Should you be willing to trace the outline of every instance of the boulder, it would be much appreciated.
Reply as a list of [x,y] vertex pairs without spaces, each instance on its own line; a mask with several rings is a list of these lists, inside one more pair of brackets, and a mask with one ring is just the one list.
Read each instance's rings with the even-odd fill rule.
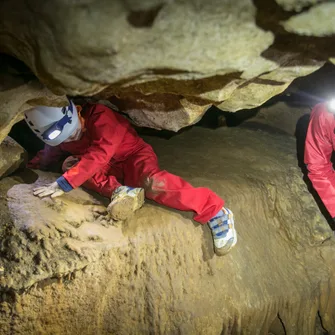
[[221,128],[214,130],[194,128],[170,139],[146,138],[158,153],[161,167],[181,176],[196,186],[206,186],[211,188],[226,200],[226,204],[235,214],[238,243],[228,255],[218,258],[214,253],[209,227],[192,222],[191,214],[166,208],[149,201],[128,221],[111,225],[93,213],[103,213],[106,205],[104,200],[79,189],[54,200],[32,197],[32,188],[57,178],[53,174],[27,170],[25,174],[6,178],[0,184],[1,205],[0,246],[2,276],[0,272],[0,328],[3,334],[17,333],[24,334],[178,334],[296,334],[313,335],[317,326],[329,332],[335,331],[335,252],[335,238],[304,182],[296,161],[295,140],[291,136],[244,129]]
[[27,156],[25,150],[15,141],[10,137],[8,135],[0,145],[0,178],[7,176],[12,173],[18,168],[19,168],[22,163],[26,161]]
[[211,105],[208,101],[201,101],[190,98],[183,98],[177,95],[171,94],[157,94],[144,95],[139,93],[119,94],[117,98],[111,99],[117,107],[117,110],[127,114],[133,124],[139,127],[146,127],[161,130],[168,130],[177,132],[182,128],[195,124],[199,121]]

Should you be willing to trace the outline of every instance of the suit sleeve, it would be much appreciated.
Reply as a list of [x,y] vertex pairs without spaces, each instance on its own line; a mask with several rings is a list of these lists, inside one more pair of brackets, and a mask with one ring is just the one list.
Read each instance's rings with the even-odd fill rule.
[[304,159],[307,166],[309,179],[310,179],[314,187],[332,217],[335,217],[335,175],[331,160],[331,156],[333,151],[332,136],[334,129],[334,116],[332,113],[328,112],[325,105],[317,105],[312,112],[306,138]]
[[27,168],[44,170],[46,169],[53,164],[54,164],[60,161],[61,159],[65,154],[58,146],[53,147],[48,145],[45,145],[44,149],[39,151],[36,156],[27,163]]
[[62,175],[57,181],[60,187],[66,192],[78,187],[81,185],[107,164],[114,155],[122,141],[126,132],[126,127],[119,123],[113,112],[106,108],[99,107],[100,111],[93,113],[88,122],[87,129],[91,134],[91,144],[86,153],[82,155],[78,164],[77,164]]

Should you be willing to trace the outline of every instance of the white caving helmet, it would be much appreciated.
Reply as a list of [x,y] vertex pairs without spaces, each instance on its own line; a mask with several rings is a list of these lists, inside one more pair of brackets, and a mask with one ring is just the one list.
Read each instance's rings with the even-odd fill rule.
[[56,146],[60,144],[70,137],[79,127],[79,122],[77,110],[72,101],[69,101],[69,105],[64,107],[57,107],[37,106],[25,113],[25,120],[34,133],[43,141],[50,146]]

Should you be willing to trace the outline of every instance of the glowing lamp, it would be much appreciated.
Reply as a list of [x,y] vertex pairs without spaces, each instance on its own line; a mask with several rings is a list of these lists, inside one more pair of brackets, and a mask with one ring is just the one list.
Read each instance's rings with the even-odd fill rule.
[[48,139],[51,140],[55,139],[57,137],[61,134],[61,131],[57,129],[55,130],[54,130],[50,133],[48,135]]
[[330,99],[332,100],[328,101],[327,105],[330,112],[335,113],[335,99]]

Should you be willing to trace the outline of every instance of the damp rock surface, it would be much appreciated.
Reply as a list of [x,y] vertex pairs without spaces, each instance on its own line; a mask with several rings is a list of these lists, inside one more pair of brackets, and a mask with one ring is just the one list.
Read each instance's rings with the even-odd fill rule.
[[226,200],[226,206],[234,212],[239,241],[229,255],[220,258],[214,255],[211,235],[208,227],[192,222],[190,213],[172,210],[148,201],[132,218],[121,224],[109,225],[94,213],[104,213],[106,202],[79,189],[54,200],[35,198],[31,192],[34,187],[55,179],[57,175],[44,172],[26,171],[24,175],[9,177],[0,182],[0,255],[0,286],[0,327],[2,334],[148,334],[261,334],[273,332],[280,326],[289,334],[314,334],[320,314],[323,327],[329,332],[335,330],[334,280],[335,242],[333,233],[307,189],[296,161],[295,138],[285,135],[271,135],[262,131],[223,128],[216,130],[194,128],[168,140],[146,137],[157,151],[161,167],[181,176],[196,186],[206,186],[211,188]]
[[[255,116],[249,118],[242,123],[241,126],[247,128],[259,129],[260,128],[269,132],[276,133],[288,134],[292,136],[296,135],[297,128],[297,124],[304,119],[309,120],[309,117],[311,109],[309,107],[293,106],[288,104],[284,101],[278,101],[278,102],[271,104],[263,106],[260,108]],[[249,116],[247,111],[242,114],[245,116]]]
[[[44,85],[54,93],[61,95],[98,95],[102,99],[117,98],[124,113],[128,114],[138,126],[177,131],[196,122],[201,118],[210,105],[214,104],[223,110],[233,112],[243,109],[255,108],[286,89],[295,78],[305,76],[319,69],[326,61],[335,59],[335,51],[332,41],[333,32],[330,19],[321,19],[317,1],[311,0],[223,0],[198,1],[194,0],[156,1],[147,0],[143,1],[82,1],[70,2],[55,0],[45,2],[38,0],[6,1],[0,3],[0,52],[8,54],[24,62]],[[308,36],[300,36],[301,27],[284,29],[300,18],[296,15],[307,16]],[[309,14],[296,12],[311,7]],[[49,100],[48,104],[56,104],[55,100]]]
[[281,7],[288,11],[293,11],[293,10],[298,12],[302,10],[304,8],[318,3],[322,1],[323,0],[275,0]]
[[0,145],[0,178],[2,178],[9,175],[19,168],[22,163],[26,160],[27,156],[25,150],[15,141],[10,137],[8,135]]
[[[123,80],[135,79],[140,80],[142,75],[148,80],[152,76],[159,75],[175,78],[194,79],[209,74],[233,72],[245,72],[245,76],[256,75],[276,68],[276,64],[261,57],[260,53],[269,47],[273,40],[273,35],[257,27],[255,21],[255,8],[250,0],[239,0],[234,2],[213,0],[207,2],[189,1],[162,1],[160,9],[156,12],[151,25],[140,27],[133,24],[131,13],[138,10],[135,2],[114,1],[110,2],[99,1],[77,2],[52,1],[45,3],[38,0],[16,2],[15,7],[19,7],[21,11],[13,11],[14,4],[7,0],[1,4],[1,48],[25,62],[48,87],[52,87],[57,92],[78,95],[97,93],[110,84]],[[147,0],[140,5],[148,10],[157,7]]]
[[67,100],[65,96],[56,95],[38,81],[36,77],[24,66],[20,63],[4,55],[0,55],[0,143],[5,139],[14,124],[18,122],[24,118],[24,112],[37,105],[48,105],[61,106],[67,103]]
[[[296,15],[292,17],[287,21],[282,24],[287,31],[302,35],[315,36],[320,37],[327,36],[331,36],[335,34],[335,27],[333,18],[335,14],[335,5],[332,1],[328,3],[323,3],[311,8],[308,12]],[[311,20],[315,20],[314,24],[310,24]]]

